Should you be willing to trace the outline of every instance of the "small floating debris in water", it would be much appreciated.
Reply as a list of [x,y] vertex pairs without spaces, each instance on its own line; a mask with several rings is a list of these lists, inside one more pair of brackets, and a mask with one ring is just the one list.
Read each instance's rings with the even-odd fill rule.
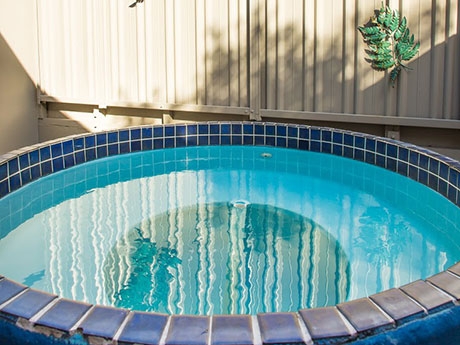
[[272,156],[272,154],[270,153],[262,153],[261,156],[263,158],[271,158]]
[[244,200],[238,200],[233,202],[232,201],[232,206],[236,208],[243,209],[247,207],[250,203],[248,201]]

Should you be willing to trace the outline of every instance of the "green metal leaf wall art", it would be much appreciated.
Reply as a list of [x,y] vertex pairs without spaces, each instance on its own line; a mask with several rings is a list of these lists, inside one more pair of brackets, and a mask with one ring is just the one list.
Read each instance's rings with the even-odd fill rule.
[[370,63],[372,68],[379,71],[385,71],[391,68],[390,76],[390,80],[393,87],[402,69],[408,70],[410,69],[405,63],[415,57],[419,50],[420,42],[416,43],[413,33],[411,36],[406,17],[400,18],[400,14],[397,10],[393,10],[388,6],[384,7],[383,1],[380,10],[376,10],[374,16],[370,18],[370,21],[364,25],[357,27],[369,48],[365,50],[367,55],[366,61]]

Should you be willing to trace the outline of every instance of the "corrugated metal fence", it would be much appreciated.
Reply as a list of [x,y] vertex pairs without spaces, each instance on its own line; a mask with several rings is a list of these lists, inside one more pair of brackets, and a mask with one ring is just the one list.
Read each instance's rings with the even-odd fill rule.
[[334,119],[359,114],[407,118],[460,120],[459,107],[460,90],[459,7],[457,0],[401,0],[388,2],[391,7],[399,10],[407,17],[410,29],[421,42],[420,54],[409,64],[414,70],[403,74],[395,88],[390,87],[386,73],[373,71],[365,61],[365,46],[356,27],[366,22],[376,9],[381,7],[381,1],[356,0],[148,0],[132,9],[128,7],[132,0],[81,0],[69,1],[37,0],[40,68],[40,86],[43,94],[42,101],[56,101],[107,106],[127,106],[169,110],[175,109],[215,113],[219,112],[246,115],[252,118],[271,117]]

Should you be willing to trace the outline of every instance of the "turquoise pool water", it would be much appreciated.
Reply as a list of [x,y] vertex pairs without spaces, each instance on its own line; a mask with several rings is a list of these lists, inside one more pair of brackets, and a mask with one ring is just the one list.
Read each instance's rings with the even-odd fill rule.
[[0,212],[11,216],[10,221],[0,224],[0,273],[19,282],[72,299],[135,309],[180,314],[228,314],[273,311],[292,311],[307,307],[320,307],[354,299],[433,275],[455,263],[460,254],[460,225],[451,221],[459,218],[459,209],[437,193],[402,176],[374,166],[335,156],[303,151],[266,147],[211,146],[150,151],[118,156],[83,164],[35,181],[0,200]]

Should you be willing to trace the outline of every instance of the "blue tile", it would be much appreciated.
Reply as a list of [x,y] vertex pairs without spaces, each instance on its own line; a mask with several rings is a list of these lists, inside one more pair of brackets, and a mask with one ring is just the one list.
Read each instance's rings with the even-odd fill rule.
[[343,144],[343,133],[337,132],[333,132],[332,135],[332,140],[334,144]]
[[164,129],[164,136],[167,137],[173,137],[175,134],[175,127],[173,126],[165,126]]
[[395,159],[388,157],[387,156],[386,168],[391,171],[396,172],[397,168],[397,163],[396,159]]
[[90,161],[96,159],[96,150],[93,148],[89,148],[91,149],[86,149],[85,151],[86,161]]
[[449,166],[443,162],[441,162],[439,168],[439,176],[445,180],[448,181],[449,173]]
[[290,344],[304,344],[297,318],[294,313],[266,313],[266,314],[257,314],[263,344],[281,344],[285,343]]
[[398,159],[402,161],[407,162],[409,161],[409,150],[406,148],[400,147],[398,148],[399,152],[398,155]]
[[265,126],[261,124],[255,124],[254,127],[256,136],[257,135],[264,135],[265,133]]
[[344,146],[343,151],[343,157],[349,158],[353,159],[354,157],[354,152],[353,148],[348,146]]
[[164,137],[164,128],[161,126],[157,126],[159,127],[154,127],[153,132],[153,134],[155,138]]
[[37,179],[37,178],[41,177],[41,174],[40,165],[37,164],[37,165],[32,166],[30,170],[31,178],[33,180]]
[[[164,139],[164,147],[167,148],[174,148],[175,146],[175,138],[173,137],[168,137]],[[205,137],[206,139],[207,141],[207,137]],[[206,145],[208,144],[203,144]]]
[[27,287],[23,285],[4,278],[4,279],[0,280],[0,304],[2,304],[16,295],[22,291]]
[[221,124],[220,126],[220,130],[221,134],[225,135],[229,135],[231,131],[230,130],[230,124]]
[[54,158],[62,156],[63,152],[62,147],[62,143],[57,143],[52,145],[51,144],[51,148],[52,158]]
[[73,144],[73,140],[68,140],[62,143],[63,150],[63,154],[65,155],[73,152],[74,150]]
[[310,132],[310,139],[313,140],[319,141],[321,138],[321,131],[318,129],[316,129],[312,128]]
[[31,181],[30,170],[31,169],[27,169],[22,171],[21,170],[20,176],[21,174],[21,184],[24,185]]
[[93,135],[85,137],[85,148],[93,148],[95,145],[95,137],[96,136]]
[[440,165],[438,160],[431,158],[429,158],[429,171],[433,173],[434,174],[438,174],[439,172],[439,165]]
[[446,181],[439,179],[438,182],[438,192],[444,196],[446,196],[447,198],[448,185]]
[[414,165],[418,166],[419,160],[419,155],[418,153],[414,151],[410,151],[409,154],[409,162]]
[[64,163],[62,155],[61,157],[53,159],[52,162],[53,172],[57,172],[63,170],[64,168]]
[[[185,147],[187,142],[185,137],[177,137],[176,135],[175,141],[176,139],[175,146],[176,147]],[[219,140],[219,136],[213,136],[216,137],[218,141]]]
[[14,191],[21,187],[21,181],[20,174],[18,173],[9,177],[9,187],[10,191]]
[[321,147],[321,152],[324,153],[332,153],[332,144],[329,142],[322,142]]
[[243,134],[254,134],[254,126],[251,124],[244,124],[243,127]]
[[345,133],[344,136],[344,145],[350,146],[354,146],[354,138],[351,134]]
[[119,142],[118,133],[119,132],[109,132],[107,135],[108,143],[110,144],[117,143]]
[[297,127],[289,126],[288,129],[288,137],[293,138],[297,138],[299,134],[299,128]]
[[428,186],[432,189],[436,191],[437,191],[438,187],[438,183],[439,179],[437,175],[434,175],[430,173],[428,175]]
[[[149,139],[147,140],[142,140],[142,151],[146,151],[154,149],[153,148],[153,140]],[[109,147],[109,152],[110,150],[110,145]],[[109,153],[110,155],[110,152]]]
[[131,152],[134,152],[141,151],[141,144],[140,140],[134,140],[136,141],[131,141],[131,145],[130,146]]
[[366,144],[365,146],[366,150],[373,152],[377,151],[376,150],[376,143],[375,139],[366,138]]
[[97,158],[102,158],[107,157],[108,154],[107,147],[106,145],[102,146],[98,146],[96,149]]
[[243,140],[243,144],[246,145],[254,145],[254,137],[251,135],[244,135]]
[[459,177],[460,175],[458,171],[452,168],[450,168],[449,171],[449,181],[452,185],[457,186],[458,186],[459,182]]
[[119,150],[120,154],[129,153],[130,151],[130,143],[128,142],[121,142],[119,145]]
[[131,129],[130,132],[130,139],[131,141],[135,140],[139,140],[141,137],[141,133],[140,129]]
[[288,139],[287,146],[288,148],[297,149],[298,147],[298,139]]
[[322,129],[321,132],[321,139],[322,141],[326,141],[331,142],[332,140],[332,134],[330,130]]
[[425,170],[428,170],[429,161],[429,157],[428,157],[424,155],[420,155],[419,160],[419,167]]
[[119,153],[119,144],[117,143],[113,143],[115,144],[109,144],[108,147],[108,154],[109,156],[118,155]]
[[232,135],[232,145],[242,145],[242,139],[241,135]]
[[299,133],[299,137],[305,139],[310,139],[310,132],[308,128],[300,128]]
[[376,157],[376,165],[380,167],[385,168],[386,164],[386,160],[384,155],[377,154]]
[[1,181],[7,177],[8,175],[8,168],[7,163],[5,163],[0,165],[0,181]]
[[12,175],[18,172],[19,170],[19,165],[18,158],[14,158],[8,161],[8,175]]
[[0,199],[9,193],[9,187],[8,180],[3,180],[5,181],[0,181]]
[[197,136],[193,136],[195,135],[191,136],[188,136],[187,139],[187,146],[197,146]]
[[73,154],[69,154],[65,156],[64,159],[65,168],[67,168],[71,167],[75,165],[74,155]]
[[80,325],[84,335],[89,335],[99,337],[107,338],[112,339],[118,329],[124,320],[128,313],[126,310],[108,307],[100,306],[95,306],[90,313],[84,320]]
[[252,321],[250,316],[246,315],[217,315],[212,318],[212,328],[211,345],[250,345],[254,343],[252,328]]
[[27,169],[25,168],[29,167],[29,156],[27,153],[20,156],[19,157],[19,166],[20,170]]
[[64,331],[69,331],[83,316],[89,309],[91,305],[86,303],[73,301],[65,299],[61,299],[56,303],[43,315],[35,322],[39,325],[55,328]]
[[165,345],[204,345],[208,344],[210,322],[209,317],[203,316],[190,316],[172,315],[170,325],[166,339]]
[[287,134],[287,130],[286,126],[282,125],[277,125],[276,128],[276,135],[279,136],[285,137]]
[[[198,145],[203,146],[208,145],[209,143],[209,139],[208,135],[200,135],[198,138]],[[173,147],[172,145],[171,147]]]
[[333,144],[332,148],[332,152],[334,155],[341,156],[343,155],[343,145],[341,144]]
[[148,128],[142,128],[142,138],[145,139],[151,139],[153,136],[153,129],[150,127],[146,127]]
[[118,135],[119,139],[120,142],[129,141],[130,137],[130,133],[128,129],[123,129],[125,130],[120,130]]
[[220,140],[221,141],[220,144],[223,145],[230,145],[231,143],[231,137],[228,135],[221,135]]
[[[187,126],[187,135],[196,135],[198,133],[198,129],[196,124],[190,124],[188,125]],[[223,124],[222,126],[224,126]],[[228,128],[230,128],[229,126]],[[229,131],[230,133],[230,130]]]
[[419,169],[418,181],[423,184],[427,185],[428,183],[428,172],[424,170]]
[[6,313],[24,318],[29,319],[33,316],[58,296],[47,293],[31,289],[29,289],[24,293],[16,299],[11,302],[4,307],[1,311]]
[[208,135],[209,133],[209,125],[207,124],[199,124],[198,127],[198,134],[201,135]]
[[238,123],[235,123],[231,125],[232,133],[233,135],[238,134],[242,134],[242,125]]
[[287,142],[286,138],[282,137],[277,137],[276,140],[276,146],[279,147],[283,147],[283,148],[287,146]]
[[137,312],[133,312],[130,318],[117,341],[122,342],[154,345],[159,344],[164,328],[165,328],[168,317],[167,315],[149,313]]
[[34,165],[38,163],[39,163],[40,159],[39,154],[39,149],[32,151],[29,153],[29,157],[30,165]]
[[398,161],[397,164],[397,172],[402,175],[405,176],[409,175],[408,174],[408,164],[402,161]]
[[96,142],[97,146],[107,145],[107,133],[100,133],[96,135]]
[[254,144],[259,146],[263,146],[265,143],[265,138],[264,136],[256,135],[254,139]]
[[74,144],[74,148],[76,151],[84,149],[84,139],[82,138],[75,138],[74,141],[73,146]]
[[39,152],[40,156],[40,161],[42,161],[47,160],[51,158],[50,148],[49,146],[45,146],[45,147],[40,148]]
[[376,157],[375,153],[367,151],[365,153],[365,162],[371,164],[375,165],[375,157]]
[[360,136],[355,136],[355,144],[354,146],[358,148],[363,149],[365,148],[365,138]]
[[[177,125],[176,128],[176,137],[179,136],[185,136],[187,131],[186,130],[186,126],[184,125]],[[217,131],[216,135],[219,131],[219,128],[218,130],[219,125],[212,125],[215,127],[217,126]]]
[[395,158],[395,159],[398,158],[397,155],[398,151],[397,146],[391,144],[387,144],[387,153],[386,153],[388,157]]
[[51,161],[46,161],[40,164],[41,170],[42,177],[43,176],[47,175],[51,173],[52,173],[52,166]]
[[265,130],[265,135],[268,136],[274,136],[275,134],[275,126],[273,125],[266,125]]
[[220,143],[220,139],[219,135],[211,135],[209,139],[209,144],[212,145],[219,145]]
[[356,148],[355,147],[354,154],[354,159],[360,161],[364,161],[365,154],[364,150]]
[[154,139],[153,141],[153,145],[154,149],[163,149],[164,147],[164,139]]
[[382,155],[386,155],[386,146],[387,146],[385,142],[379,141],[377,141],[377,143],[376,152]]

